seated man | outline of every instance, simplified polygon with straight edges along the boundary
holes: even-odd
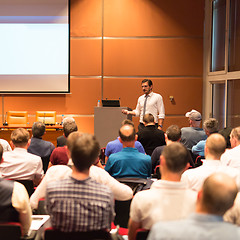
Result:
[[[43,164],[43,169],[45,173],[46,171],[49,163],[49,159],[52,152],[55,148],[55,147],[51,142],[43,140],[42,137],[45,133],[45,124],[41,122],[35,122],[32,127],[32,136],[30,145],[27,150],[28,152],[36,155],[41,157]]]
[[[65,136],[65,132],[63,135],[58,137],[57,140],[57,147],[61,147],[66,146],[67,142],[67,137]],[[65,126],[69,123],[75,123],[75,119],[71,117],[67,117],[65,118],[64,118],[62,123],[63,127],[63,132],[65,128]]]
[[[146,114],[145,114],[143,118],[144,128],[138,132],[138,140],[143,146],[146,153],[147,154],[151,156],[153,154],[152,153],[156,147],[166,145],[164,133],[161,129],[160,131],[155,124],[153,115],[150,113]]]
[[[46,194],[46,206],[51,218],[52,227],[64,232],[83,232],[96,230],[109,229],[111,228],[111,223],[113,219],[114,211],[113,195],[111,191],[108,187],[94,181],[89,175],[89,168],[97,160],[100,150],[100,146],[95,137],[89,134],[81,134],[72,145],[71,154],[73,164],[71,176],[65,179],[53,182],[48,184]]]
[[[215,118],[211,118],[209,119],[208,119],[204,122],[203,127],[208,138],[212,133],[217,133],[218,131],[218,122]],[[204,157],[204,152],[206,141],[207,140],[202,140],[197,143],[197,144],[192,147],[192,153]]]
[[[223,214],[232,207],[238,190],[236,184],[232,178],[223,173],[215,173],[207,178],[198,194],[198,197],[196,207],[196,213],[191,215],[189,218],[177,221],[169,222],[159,222],[154,225],[149,235],[148,240],[164,240],[168,239],[175,240],[183,240],[187,239],[196,240],[213,240],[217,239],[222,240],[233,240],[240,239],[240,230],[238,227],[223,221]]]
[[[50,157],[50,160],[48,168],[49,168],[53,165],[67,165],[69,160],[68,154],[67,153],[67,149],[66,145],[62,147],[58,147],[54,149]],[[63,129],[66,140],[70,133],[74,132],[78,130],[78,128],[75,122],[66,122],[65,124],[64,122],[64,127]]]
[[[42,161],[40,157],[33,154],[27,152],[27,149],[30,143],[29,135],[28,131],[22,128],[19,128],[14,130],[11,134],[11,141],[10,143],[14,151],[8,152],[3,153],[3,160],[0,166],[0,172],[3,177],[8,179],[17,180],[32,180],[37,186],[40,181],[43,175]]]
[[[134,127],[131,125],[123,125],[119,131],[119,137],[120,135],[119,141],[123,144],[123,148],[120,152],[112,154],[110,156],[105,167],[105,169],[109,174],[115,178],[148,178],[151,174],[151,160],[150,156],[144,154],[139,152],[135,147],[135,142],[137,138]]]
[[[0,144],[1,144],[3,148],[3,152],[12,151],[12,149],[8,142],[6,140],[2,139],[0,139]]]
[[[89,169],[89,176],[97,182],[108,186],[112,190],[114,197],[114,199],[122,201],[128,200],[132,198],[133,192],[131,188],[126,185],[119,182],[108,174],[105,170],[99,167],[95,166],[95,162]],[[34,192],[31,197],[30,200],[31,207],[35,209],[38,207],[38,202],[40,198],[45,198],[46,194],[46,188],[47,184],[54,181],[68,178],[72,174],[72,170],[69,166],[63,165],[55,165],[48,169],[43,179]],[[72,146],[75,141],[81,134],[80,132],[72,132],[68,137],[67,141],[67,145],[69,157],[71,159],[70,153]]]
[[[167,146],[174,142],[179,142],[181,138],[181,132],[180,128],[176,125],[172,125],[168,127],[165,134],[165,139]],[[160,161],[160,156],[165,146],[158,146],[153,152],[151,156],[152,166],[152,173],[154,173],[154,171],[157,165],[159,165]]]
[[[181,180],[187,184],[190,188],[196,191],[199,191],[205,179],[212,174],[216,172],[223,172],[234,178],[239,188],[240,188],[239,184],[240,182],[240,174],[238,170],[222,164],[220,160],[221,155],[224,153],[226,146],[226,142],[223,136],[217,133],[215,133],[210,135],[207,139],[205,147],[205,160],[203,160],[203,165],[199,167],[192,169],[190,169],[184,172]]]
[[[120,142],[119,137],[116,140],[112,141],[109,142],[106,147],[105,153],[106,159],[106,163],[108,159],[111,154],[116,153],[122,150],[123,146],[124,145]],[[136,147],[138,151],[145,154],[145,151],[142,145],[139,141],[135,141],[135,149]],[[134,127],[134,123],[130,120],[129,119],[125,119],[122,123],[122,127],[124,125],[130,125]]]
[[[195,110],[190,111],[192,112],[188,112],[184,115],[189,118],[189,127],[183,127],[181,130],[181,138],[180,142],[184,144],[184,145],[188,150],[192,150],[192,147],[202,140],[205,140],[207,137],[203,129],[201,128],[200,127],[202,118],[201,113]]]
[[[235,127],[237,128],[232,129],[230,136],[230,140],[232,149],[226,150],[226,151],[221,157],[221,162],[225,165],[235,168],[236,168],[240,170],[240,127]]]
[[[164,148],[161,156],[160,167],[162,179],[154,182],[149,190],[138,192],[133,198],[130,209],[130,217],[128,227],[128,240],[134,240],[135,238],[137,229],[141,228],[150,229],[155,222],[162,221],[176,220],[178,219],[185,218],[194,211],[197,197],[197,193],[187,188],[185,183],[180,182],[182,173],[189,167],[188,159],[189,155],[187,150],[181,143],[173,143]]]
[[[31,224],[31,217],[32,213],[30,207],[28,194],[24,186],[20,183],[8,180],[3,179],[0,174],[0,213],[1,211],[0,218],[0,222],[20,222],[22,229],[22,234],[25,235],[27,234]],[[0,158],[2,161],[3,148],[0,144]]]

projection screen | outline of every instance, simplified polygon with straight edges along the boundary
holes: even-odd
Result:
[[[67,0],[0,0],[0,93],[67,93],[70,91],[69,80],[69,1]]]

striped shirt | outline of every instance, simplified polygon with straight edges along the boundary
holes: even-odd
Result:
[[[52,226],[57,229],[64,232],[75,232],[82,231],[80,232],[105,229],[110,229],[114,214],[114,210],[113,195],[111,191],[108,187],[96,182],[90,178],[83,180],[78,180],[71,177],[66,179],[50,183],[47,185],[46,199],[47,209],[51,218]]]

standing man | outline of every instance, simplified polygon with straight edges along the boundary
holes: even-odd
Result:
[[[131,111],[126,110],[122,110],[123,113],[128,115],[128,114],[136,116],[140,116],[140,123],[138,127],[139,129],[140,130],[144,128],[143,120],[143,116],[148,113],[151,113],[154,117],[155,124],[157,125],[160,130],[162,130],[164,118],[165,118],[165,111],[162,96],[159,94],[155,93],[152,91],[153,85],[152,81],[149,79],[146,79],[142,80],[142,88],[144,95],[140,96],[138,99],[137,105],[135,110]]]

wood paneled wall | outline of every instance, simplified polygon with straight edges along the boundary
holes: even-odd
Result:
[[[71,0],[71,44],[70,57],[71,61],[70,72],[71,76],[70,83],[71,94],[61,95],[5,95],[4,100],[5,111],[12,110],[28,110],[30,125],[35,119],[35,110],[56,110],[59,122],[62,114],[74,116],[81,131],[94,133],[94,107],[99,99],[103,98],[116,99],[121,98],[121,106],[128,106],[134,109],[138,98],[141,93],[141,80],[146,77],[152,79],[154,84],[153,90],[163,96],[166,112],[166,117],[164,128],[174,123],[184,127],[188,124],[184,114],[192,108],[202,111],[203,39],[204,7],[204,0],[187,0],[181,1],[174,0]],[[175,103],[170,103],[169,96],[174,96]],[[138,118],[133,120],[137,124]]]

